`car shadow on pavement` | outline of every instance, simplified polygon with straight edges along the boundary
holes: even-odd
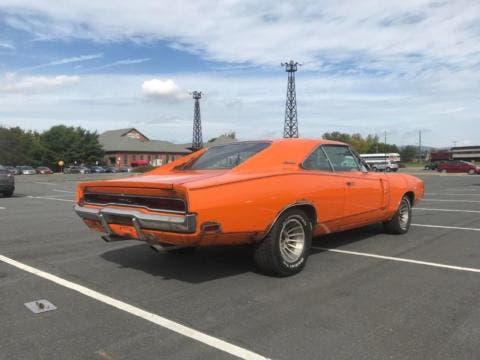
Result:
[[[174,279],[191,283],[199,283],[216,279],[237,275],[243,273],[256,271],[253,259],[251,246],[229,246],[198,248],[186,253],[172,253],[156,252],[147,245],[141,244],[113,250],[101,254],[101,257],[106,260],[118,264],[122,268],[126,268],[139,270],[154,276],[159,276],[165,279]]]
[[[321,236],[313,239],[312,245],[313,247],[332,248],[337,248],[378,235],[385,234],[385,232],[381,223],[370,225],[360,228],[350,230],[342,232]],[[320,253],[326,251],[321,249],[311,248],[311,254]]]

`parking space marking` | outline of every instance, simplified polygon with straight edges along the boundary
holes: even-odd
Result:
[[[37,184],[54,185],[59,185],[56,183],[46,182],[42,182],[38,181],[40,182],[33,182]]]
[[[462,227],[448,226],[438,225],[420,224],[411,224],[411,226],[423,227],[434,228],[452,229],[457,230],[476,231],[480,231],[480,228],[474,228]]]
[[[155,324],[184,336],[202,343],[240,358],[258,360],[267,360],[266,357],[207,334],[142,309],[124,302],[78,284],[64,279],[52,274],[38,269],[2,255],[0,255],[0,261],[32,274],[50,281],[59,285],[77,292],[103,303]]]
[[[70,191],[55,189],[52,190],[55,192],[59,192],[66,193],[75,194],[75,193],[74,191]]]
[[[50,197],[42,196],[27,196],[28,198],[37,199],[41,199],[52,200],[68,202],[75,202],[74,200],[66,199],[62,199]]]
[[[470,203],[480,203],[480,200],[472,200],[454,199],[427,199],[425,198],[420,201],[422,202],[459,202]]]
[[[47,195],[43,196],[46,198],[57,199],[63,197],[67,197],[71,199],[72,197],[72,195],[70,194],[56,194],[54,195]]]
[[[4,207],[0,207],[0,210],[6,210],[6,208]]]
[[[380,255],[371,253],[367,253],[336,249],[319,247],[312,247],[312,248],[325,251],[337,253],[361,256],[393,261],[410,263],[429,266],[443,268],[453,270],[480,273],[480,269],[476,268],[463,267],[444,264],[423,261],[405,258],[388,256]]]
[[[475,194],[459,193],[425,193],[425,195],[435,195],[452,196],[480,196],[480,194],[476,193]]]
[[[413,210],[426,211],[432,211],[451,212],[455,212],[474,213],[480,213],[480,211],[478,210],[470,210],[452,209],[448,209],[430,208],[420,208],[414,207]]]

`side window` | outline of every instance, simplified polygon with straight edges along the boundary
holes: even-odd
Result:
[[[309,170],[315,170],[332,171],[330,163],[323,150],[321,146],[319,146],[306,158],[302,164],[302,168]]]
[[[324,147],[325,151],[333,166],[335,171],[358,171],[360,170],[359,166],[356,161],[354,156],[351,152],[348,147],[339,145],[325,145]]]

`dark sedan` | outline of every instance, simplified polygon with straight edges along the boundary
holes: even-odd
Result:
[[[0,167],[0,192],[3,196],[8,197],[12,196],[15,188],[15,181],[14,176],[9,170],[2,167]]]

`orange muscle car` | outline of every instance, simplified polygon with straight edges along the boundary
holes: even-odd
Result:
[[[305,266],[313,236],[346,230],[382,221],[388,233],[402,234],[408,231],[411,220],[411,207],[423,197],[424,187],[422,180],[408,175],[370,172],[359,156],[346,144],[332,141],[304,139],[279,139],[275,140],[238,142],[200,150],[140,176],[120,179],[80,183],[77,190],[75,211],[91,229],[105,233],[102,237],[107,241],[135,239],[172,251],[200,246],[254,244],[254,258],[260,269],[269,273],[284,276],[296,273]]]

